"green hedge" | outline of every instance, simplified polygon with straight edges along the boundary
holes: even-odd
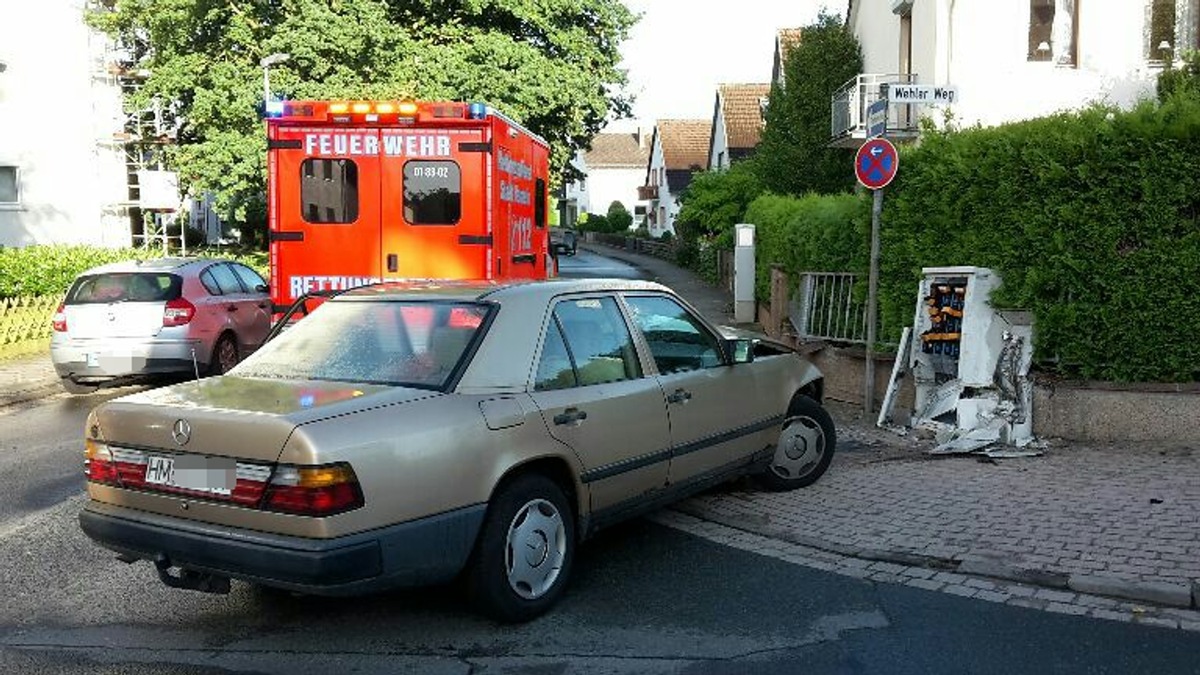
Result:
[[[757,264],[756,293],[759,298],[769,297],[770,265],[779,265],[789,274],[794,276],[802,272],[867,272],[870,229],[870,200],[861,195],[809,195],[799,198],[767,194],[754,200],[746,210],[745,221],[756,225],[756,252]]]
[[[1030,309],[1035,317],[1035,357],[1043,368],[1069,376],[1103,380],[1179,382],[1200,380],[1200,172],[1194,168],[1200,153],[1200,98],[1177,96],[1162,104],[1147,102],[1128,112],[1102,107],[985,129],[925,133],[919,147],[902,149],[900,174],[886,193],[882,229],[880,341],[895,342],[912,321],[922,266],[973,265],[996,269],[1005,281],[992,300],[996,306]],[[867,272],[871,197],[863,190],[856,195],[790,197],[764,194],[749,205],[744,220],[758,225],[758,295],[767,298],[770,264],[779,264],[790,274],[808,271]]]
[[[63,294],[78,274],[92,267],[108,263],[133,259],[149,259],[161,257],[161,250],[140,248],[113,249],[90,246],[32,246],[21,248],[0,248],[0,298],[57,295]],[[236,259],[254,268],[266,278],[267,269],[266,253],[240,254],[231,250],[197,252],[193,255]]]
[[[1031,309],[1035,317],[1035,359],[1068,375],[1116,381],[1192,381],[1200,378],[1200,171],[1195,168],[1200,152],[1200,99],[1175,97],[1161,106],[1148,101],[1128,113],[1101,107],[987,129],[927,134],[919,147],[903,151],[897,180],[888,190],[883,217],[881,291],[882,335],[894,339],[911,320],[921,266],[974,265],[995,268],[1004,280],[993,304]]]

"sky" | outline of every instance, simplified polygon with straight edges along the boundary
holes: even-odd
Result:
[[[631,92],[637,95],[633,113],[647,126],[662,118],[711,118],[717,83],[770,82],[775,36],[777,29],[800,27],[813,21],[823,5],[836,14],[844,13],[846,0],[624,0],[624,4],[642,17],[621,49],[622,67],[628,69]],[[634,127],[634,122],[626,120],[609,124],[610,132]]]

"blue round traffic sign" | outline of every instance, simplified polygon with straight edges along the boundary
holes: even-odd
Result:
[[[877,138],[868,141],[861,146],[856,155],[855,162],[855,173],[858,180],[861,184],[870,189],[880,189],[892,182],[898,168],[898,156],[895,146],[885,139]]]

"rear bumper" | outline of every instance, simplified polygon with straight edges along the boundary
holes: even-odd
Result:
[[[100,382],[133,376],[188,372],[205,368],[211,353],[200,340],[188,339],[169,340],[155,339],[82,339],[56,338],[51,341],[51,359],[60,378],[70,378],[78,382]]]
[[[171,565],[315,595],[352,595],[390,588],[441,583],[453,579],[466,564],[487,508],[482,504],[368,532],[322,540],[272,534],[193,522],[92,501],[79,515],[81,528],[90,538],[106,548],[131,557],[153,561],[164,555]]]

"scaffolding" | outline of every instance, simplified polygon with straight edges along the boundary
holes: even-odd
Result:
[[[149,73],[139,68],[134,54],[108,36],[92,30],[91,42],[94,119],[98,127],[96,131],[97,153],[118,153],[124,169],[124,184],[121,197],[105,205],[104,212],[124,219],[128,222],[129,244],[141,247],[162,246],[164,254],[174,248],[181,251],[186,249],[186,223],[181,223],[177,235],[169,235],[169,230],[176,222],[181,204],[172,209],[151,209],[144,206],[141,176],[148,171],[165,171],[165,147],[176,142],[179,120],[175,106],[156,99],[147,106],[134,108],[132,104]],[[85,4],[85,13],[112,11],[112,0],[91,0]],[[111,114],[110,92],[118,93],[117,115]]]

